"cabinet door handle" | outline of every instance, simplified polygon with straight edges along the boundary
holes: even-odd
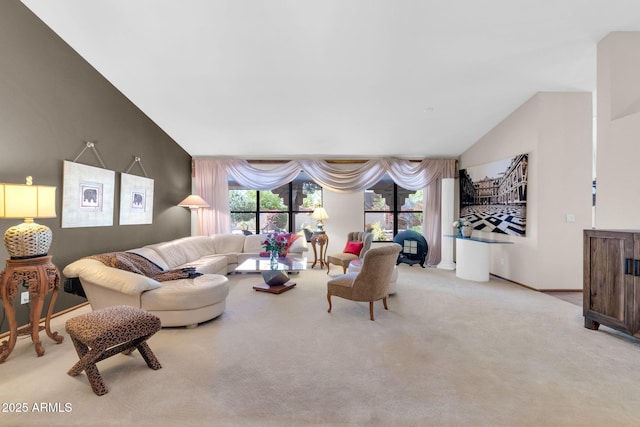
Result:
[[[636,259],[634,259],[634,270],[633,275],[636,277],[640,276],[640,260]]]
[[[625,261],[625,270],[624,274],[627,275],[632,274],[631,271],[633,267],[633,262],[634,260],[630,258],[626,258]]]

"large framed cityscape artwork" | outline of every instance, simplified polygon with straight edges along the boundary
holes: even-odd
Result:
[[[460,218],[470,222],[475,230],[518,236],[526,236],[527,173],[528,165],[528,154],[521,154],[514,157],[460,170]]]

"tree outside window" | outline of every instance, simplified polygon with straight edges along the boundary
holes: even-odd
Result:
[[[381,181],[365,191],[364,215],[365,229],[371,229],[375,241],[393,241],[393,237],[400,231],[411,230],[422,232],[423,212],[423,190],[411,191],[398,186],[386,175]]]
[[[229,192],[232,232],[248,234],[282,232],[296,232],[306,229],[312,229],[315,222],[310,216],[314,209],[322,204],[322,187],[310,180],[306,174],[301,173],[293,182],[273,190],[258,190],[247,189],[232,181],[229,182]]]

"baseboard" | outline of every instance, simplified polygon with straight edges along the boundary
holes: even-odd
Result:
[[[500,279],[517,285],[534,291],[542,292],[546,293],[555,292],[581,292],[584,290],[580,289],[538,289],[503,277],[492,273],[490,275]]]
[[[52,314],[51,319],[53,319],[60,316],[68,313],[72,311],[85,306],[89,304],[89,302],[87,301],[80,304]],[[2,339],[9,336],[10,335],[10,331],[8,331],[1,334],[0,335],[0,339]],[[44,322],[47,318],[42,318],[39,323],[40,323]],[[27,325],[22,325],[24,326],[19,326],[18,328],[26,326]]]

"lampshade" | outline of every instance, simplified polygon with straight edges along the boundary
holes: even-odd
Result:
[[[209,204],[203,199],[200,196],[192,194],[187,197],[177,205],[182,207],[186,207],[193,210],[193,209],[204,208],[209,207]]]
[[[310,217],[317,220],[316,231],[317,232],[324,232],[324,228],[323,221],[324,219],[328,219],[329,217],[325,209],[321,206],[317,207],[317,209],[316,207]]]
[[[329,217],[326,211],[322,206],[315,208],[312,214],[311,213],[311,218],[315,219],[320,220],[328,219]]]
[[[56,187],[52,186],[31,185],[31,177],[27,177],[27,184],[20,184],[0,183],[0,218],[24,218],[24,223],[9,228],[4,235],[4,242],[8,253],[13,259],[28,258],[46,255],[52,243],[52,232],[48,227],[34,222],[33,218],[51,218],[56,217],[55,203]]]

